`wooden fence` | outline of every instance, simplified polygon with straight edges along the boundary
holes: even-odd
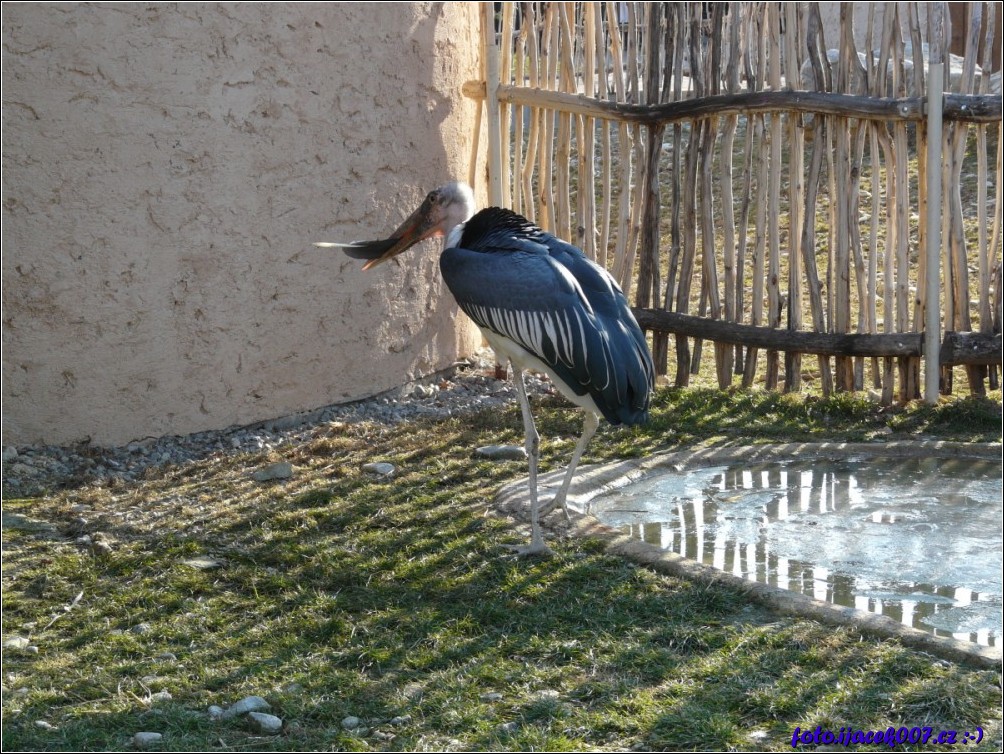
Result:
[[[468,85],[468,94],[485,98],[492,202],[514,208],[608,267],[632,299],[641,325],[652,333],[657,369],[665,375],[675,352],[675,384],[684,386],[700,367],[705,339],[711,341],[718,383],[800,390],[805,380],[816,381],[821,391],[874,389],[886,403],[920,397],[925,307],[927,170],[942,171],[941,330],[941,391],[952,392],[952,365],[963,364],[972,393],[998,387],[1001,356],[1001,267],[1002,161],[1000,73],[993,74],[993,40],[1000,31],[993,4],[969,3],[962,56],[945,65],[944,135],[940,144],[928,143],[925,68],[915,50],[949,61],[945,43],[952,31],[944,3],[925,4],[926,22],[917,3],[869,4],[864,47],[855,43],[851,3],[841,3],[839,39],[826,39],[818,3],[482,3],[486,81]]]

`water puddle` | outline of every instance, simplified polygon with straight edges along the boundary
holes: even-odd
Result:
[[[999,645],[1002,629],[1002,465],[1000,461],[932,457],[924,458],[851,458],[837,461],[816,459],[710,467],[654,476],[592,500],[588,511],[600,520],[649,543],[749,580],[762,582],[834,603],[888,616],[910,627],[991,647]]]

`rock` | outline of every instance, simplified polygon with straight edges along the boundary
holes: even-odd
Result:
[[[57,527],[48,522],[25,515],[11,512],[2,511],[2,527],[6,529],[14,529],[29,532],[40,532],[53,533],[57,532]]]
[[[3,647],[6,649],[25,650],[30,644],[30,640],[24,637],[15,636],[4,640]]]
[[[113,549],[110,543],[104,540],[101,540],[92,542],[92,551],[97,556],[107,556],[113,553]]]
[[[424,693],[424,687],[421,683],[411,682],[404,686],[401,692],[404,697],[411,701],[415,702],[420,701]]]
[[[412,721],[412,715],[400,715],[392,718],[389,722],[389,724],[394,726],[407,724]]]
[[[480,695],[479,699],[484,702],[495,702],[503,700],[503,695],[498,692],[485,692]]]
[[[283,723],[282,719],[276,716],[270,714],[259,712],[249,712],[248,717],[259,730],[264,733],[277,733],[282,730]]]
[[[545,689],[538,692],[534,695],[534,701],[552,701],[558,699],[560,695],[556,690],[549,689]]]
[[[168,662],[177,662],[177,657],[174,653],[170,652],[161,652],[154,656],[154,659],[163,661]]]
[[[170,701],[174,698],[169,691],[163,690],[162,691],[156,692],[150,695],[149,700],[152,704]]]
[[[139,623],[129,629],[129,632],[135,634],[140,635],[148,633],[152,630],[150,625],[147,623]]]
[[[4,468],[4,473],[11,477],[17,477],[26,478],[34,476],[38,473],[32,466],[18,462],[8,464]]]
[[[13,460],[18,457],[18,452],[14,446],[8,446],[3,449],[2,454],[2,461],[6,463]]]
[[[495,460],[526,460],[526,450],[521,446],[503,445],[488,445],[479,447],[475,451],[475,455]]]
[[[367,463],[362,466],[362,470],[376,475],[389,477],[395,473],[396,469],[394,465],[386,462],[379,462],[375,463]]]
[[[221,562],[207,556],[201,556],[184,560],[183,564],[198,570],[212,570],[221,566]]]
[[[361,724],[361,720],[357,717],[353,716],[346,716],[341,722],[342,727],[347,730],[355,730],[359,728]]]
[[[252,477],[255,481],[262,482],[291,478],[293,474],[293,468],[291,463],[283,461],[271,464],[255,472]]]
[[[210,719],[215,720],[223,719],[222,718],[225,712],[223,708],[217,705],[210,705],[207,710]]]
[[[224,711],[222,714],[222,719],[230,719],[246,713],[266,710],[270,709],[270,704],[260,696],[249,696],[239,701]]]
[[[514,733],[519,727],[519,723],[514,721],[510,721],[502,724],[498,726],[498,730],[503,733]]]
[[[43,730],[52,731],[58,730],[58,728],[45,720],[36,720],[34,723],[35,727]]]
[[[163,737],[161,733],[153,732],[137,732],[132,739],[134,745],[139,748],[146,748],[160,743]]]

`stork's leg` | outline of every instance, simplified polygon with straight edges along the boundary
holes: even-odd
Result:
[[[577,443],[561,486],[554,499],[547,504],[542,512],[544,516],[560,504],[563,508],[566,520],[570,520],[567,505],[567,495],[578,463],[585,449],[597,430],[599,423],[599,416],[591,411],[586,410],[584,416],[583,431]]]
[[[522,369],[511,363],[513,378],[519,396],[525,432],[525,448],[528,460],[529,474],[528,480],[531,503],[531,543],[527,546],[508,546],[522,556],[550,554],[550,550],[543,540],[539,524],[539,503],[537,485],[537,468],[539,457],[539,436],[536,430],[525,387]]]

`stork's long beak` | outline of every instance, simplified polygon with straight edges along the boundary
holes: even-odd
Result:
[[[368,260],[362,269],[367,270],[401,253],[421,241],[431,237],[442,236],[444,232],[440,225],[440,219],[432,203],[427,200],[414,212],[410,215],[388,239],[347,244],[320,243],[315,246],[340,248],[352,258]]]

